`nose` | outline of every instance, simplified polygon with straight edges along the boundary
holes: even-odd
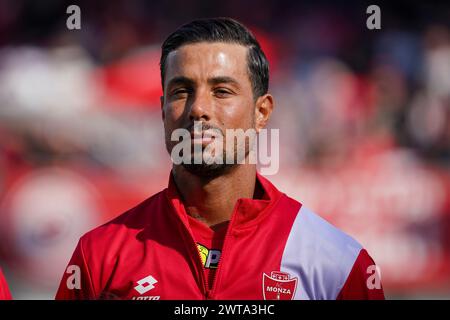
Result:
[[[197,92],[194,96],[192,100],[189,112],[189,117],[191,121],[208,121],[211,119],[211,115],[212,101],[210,97],[207,92]]]

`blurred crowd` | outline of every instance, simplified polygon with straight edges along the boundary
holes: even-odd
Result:
[[[260,41],[269,59],[271,72],[270,89],[277,103],[269,127],[280,129],[280,171],[270,179],[288,194],[297,198],[332,222],[353,235],[367,247],[379,264],[387,298],[450,297],[450,4],[443,2],[415,2],[381,3],[381,30],[369,30],[366,25],[368,3],[353,1],[338,3],[331,1],[304,2],[271,0],[266,2],[232,0],[223,2],[174,0],[168,1],[26,1],[0,0],[0,260],[15,298],[52,298],[65,266],[79,237],[93,227],[115,216],[166,186],[171,161],[165,150],[159,100],[161,89],[159,70],[160,43],[178,26],[196,18],[218,16],[234,17],[248,26]],[[66,7],[75,3],[81,8],[81,30],[68,30]]]

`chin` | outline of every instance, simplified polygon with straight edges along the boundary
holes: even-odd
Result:
[[[234,164],[207,164],[203,163],[201,164],[183,164],[183,166],[187,171],[196,176],[201,177],[208,178],[212,178],[220,176],[225,174],[232,170],[232,168],[236,165]]]

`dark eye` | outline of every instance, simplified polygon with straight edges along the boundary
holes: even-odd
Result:
[[[234,93],[230,90],[225,88],[218,88],[214,90],[214,95],[217,97],[222,98],[226,98],[232,95]]]
[[[177,89],[176,89],[171,92],[171,96],[175,98],[184,98],[188,96],[191,92],[192,91],[186,88],[179,88]]]

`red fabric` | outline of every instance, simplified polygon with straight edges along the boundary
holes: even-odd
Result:
[[[384,293],[381,283],[381,275],[375,271],[375,269],[371,267],[376,265],[365,249],[362,249],[359,254],[347,279],[336,300],[385,300]],[[369,282],[370,288],[368,288],[367,282]],[[378,280],[375,278],[378,277]],[[378,281],[379,287],[377,284]]]
[[[2,272],[1,267],[0,270],[0,300],[11,300],[12,298],[6,281]]]
[[[225,234],[218,268],[215,272],[214,283],[209,284],[204,271],[204,267],[197,248],[197,239],[210,231],[199,228],[188,216],[171,177],[168,188],[146,200],[137,206],[108,223],[89,232],[80,239],[56,295],[56,299],[134,299],[139,300],[162,299],[263,299],[263,275],[280,270],[280,264],[286,243],[300,208],[301,204],[277,190],[268,180],[258,175],[257,178],[264,192],[262,199],[239,199],[236,204],[232,216]],[[75,280],[74,264],[80,276],[78,284]],[[210,246],[215,246],[213,238]]]
[[[191,229],[193,233],[196,243],[201,245],[205,247],[209,250],[215,250],[222,251],[224,239],[228,228],[228,224],[221,226],[219,230],[214,231],[203,223],[189,216],[189,221]],[[211,290],[213,286],[216,272],[217,268],[204,265],[204,273],[208,283],[208,289]]]

